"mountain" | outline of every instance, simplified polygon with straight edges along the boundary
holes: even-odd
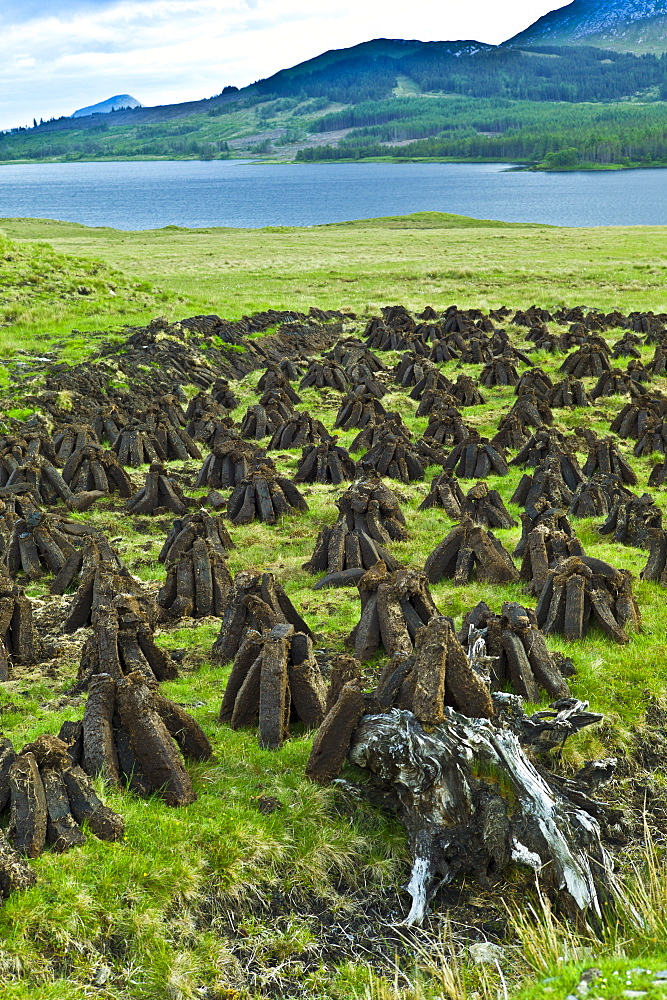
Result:
[[[503,44],[509,47],[545,45],[585,45],[638,54],[667,52],[667,0],[573,0],[575,1],[542,17],[531,26]]]
[[[74,112],[70,118],[78,118],[85,117],[100,113],[107,113],[130,108],[140,108],[144,106],[131,95],[126,94],[114,96],[106,100],[87,107],[82,108]]]

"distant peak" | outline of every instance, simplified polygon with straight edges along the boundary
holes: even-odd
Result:
[[[143,105],[129,94],[122,94],[113,96],[106,100],[77,110],[70,117],[75,118],[88,116],[100,113],[110,113],[114,111],[131,108],[143,107]]]

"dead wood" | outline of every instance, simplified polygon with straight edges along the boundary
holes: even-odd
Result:
[[[448,708],[444,721],[426,731],[412,713],[395,709],[386,714],[363,716],[353,736],[349,756],[352,762],[370,772],[376,786],[386,794],[408,831],[414,863],[408,888],[413,904],[405,921],[407,925],[422,923],[434,886],[450,883],[459,875],[504,871],[514,862],[535,870],[544,890],[557,894],[561,907],[570,917],[600,914],[603,901],[609,896],[611,861],[603,847],[598,818],[604,807],[580,795],[569,797],[543,769],[537,770],[520,745],[520,735],[489,720],[470,720]],[[568,700],[561,712],[554,712],[550,721],[554,725],[561,714],[583,712],[585,705]],[[490,769],[503,777],[491,786],[485,776]]]
[[[440,542],[427,558],[424,571],[429,582],[434,584],[443,579],[453,579],[455,584],[460,585],[467,584],[474,578],[481,582],[498,583],[518,582],[519,574],[509,554],[495,537],[481,526],[473,524],[472,520],[466,517]]]

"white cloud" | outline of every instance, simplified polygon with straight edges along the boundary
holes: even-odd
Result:
[[[564,5],[553,0],[411,0],[339,0],[335,3],[304,0],[98,0],[94,3],[81,0],[63,13],[62,2],[45,0],[22,9],[4,6],[0,67],[0,128],[28,123],[33,117],[59,116],[117,93],[130,93],[146,105],[197,99],[217,93],[227,84],[244,85],[332,48],[343,48],[375,37],[416,38],[424,40],[470,38],[497,43],[517,32],[551,9]]]

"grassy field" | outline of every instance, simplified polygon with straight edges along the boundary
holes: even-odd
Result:
[[[214,760],[195,769],[198,802],[182,811],[105,789],[105,799],[126,817],[127,837],[117,846],[94,840],[62,857],[46,852],[35,864],[40,882],[0,908],[0,1000],[195,1000],[251,1000],[304,994],[325,1000],[564,1000],[591,964],[603,970],[590,996],[619,1000],[627,989],[662,995],[651,974],[667,967],[667,873],[658,841],[653,854],[636,841],[619,856],[628,904],[599,940],[575,932],[544,911],[526,879],[514,876],[486,891],[467,881],[444,899],[425,930],[408,935],[389,926],[404,914],[409,857],[402,827],[369,807],[361,808],[341,791],[313,786],[302,777],[311,737],[299,731],[278,753],[258,750],[254,732],[234,733],[216,721],[227,670],[208,659],[217,623],[187,621],[158,635],[160,645],[187,650],[182,678],[164,685],[165,694],[188,706],[214,742]],[[99,343],[85,332],[118,331],[162,313],[171,319],[209,311],[230,318],[264,308],[349,308],[360,316],[348,329],[360,333],[366,316],[386,304],[478,307],[580,304],[608,309],[667,311],[665,231],[657,228],[576,230],[484,223],[433,214],[298,230],[166,230],[130,233],[41,220],[0,220],[4,240],[0,267],[6,392],[18,408],[23,388],[11,384],[18,351],[79,361]],[[605,715],[605,722],[568,743],[564,759],[566,770],[593,756],[619,755],[623,779],[615,793],[624,797],[641,840],[642,793],[650,802],[649,825],[657,837],[666,793],[663,772],[639,765],[638,748],[662,754],[667,671],[663,588],[636,581],[645,630],[626,647],[614,646],[594,631],[582,642],[549,641],[575,659],[573,692]],[[353,590],[311,591],[313,580],[302,570],[320,526],[334,521],[337,490],[305,486],[310,512],[276,525],[232,528],[231,572],[252,567],[275,571],[317,635],[318,646],[339,650],[359,613]],[[46,667],[20,671],[0,689],[0,720],[17,746],[82,714],[84,699],[65,695],[76,675],[78,658],[67,648]],[[156,556],[172,519],[124,518],[118,501],[85,516],[110,536],[131,571],[152,585],[165,578]],[[418,567],[452,524],[442,511],[415,512],[428,487],[428,482],[396,487],[408,519],[411,540],[393,546],[402,564]],[[454,586],[444,583],[432,588],[437,606],[457,619],[481,599],[497,610],[504,599],[527,600],[520,587]],[[586,551],[639,574],[647,553],[611,544],[597,534],[598,519],[575,522]],[[556,411],[556,426],[568,432],[583,423],[604,434],[623,399],[602,399],[595,411]],[[487,434],[513,403],[512,389],[489,389],[485,406],[465,409],[465,419]],[[471,936],[498,938],[505,952],[499,967],[474,965],[465,946]],[[300,405],[332,427],[340,396],[306,390]],[[384,400],[419,435],[426,425],[405,393],[393,392]],[[236,420],[256,398],[257,372],[235,387],[240,399]],[[521,473],[514,468],[508,477],[489,480],[508,504]],[[258,795],[275,795],[284,808],[266,817],[257,810]],[[299,454],[289,451],[277,457],[279,469],[293,475]],[[533,359],[553,375],[563,358],[541,354]],[[653,462],[633,459],[643,492]],[[510,552],[519,536],[519,528],[496,533]],[[31,584],[29,595],[43,603],[48,584]],[[175,472],[191,478],[199,463],[173,465]],[[654,490],[657,501],[667,514],[667,490]],[[526,331],[509,328],[514,341],[522,344]],[[340,435],[346,447],[357,432]],[[522,905],[529,896],[537,916]],[[441,367],[455,378],[455,363]]]

